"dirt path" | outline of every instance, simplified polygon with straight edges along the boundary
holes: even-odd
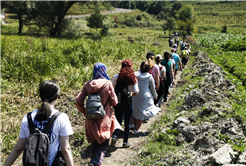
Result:
[[[137,135],[133,135],[132,132],[130,133],[128,142],[129,142],[131,146],[128,148],[122,148],[123,140],[123,134],[119,134],[116,145],[116,148],[111,148],[113,147],[108,146],[107,152],[103,161],[102,166],[117,165],[117,166],[126,165],[131,157],[136,156],[137,152],[137,149],[144,144],[145,141],[147,141],[147,136],[149,133],[149,129],[152,124],[161,116],[165,113],[166,108],[166,104],[162,104],[161,110],[163,110],[158,113],[158,115],[152,118],[147,122],[149,123],[143,123],[140,128],[139,131],[141,132]],[[180,80],[181,76],[181,72],[179,70],[176,76],[176,83]],[[174,85],[172,89],[171,87],[171,95],[170,95],[168,100],[171,98],[172,92],[175,87]]]

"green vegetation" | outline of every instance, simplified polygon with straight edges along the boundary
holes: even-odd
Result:
[[[11,30],[9,25],[2,25],[1,44],[1,115],[2,121],[1,140],[2,144],[1,151],[2,161],[4,161],[14,146],[18,137],[20,127],[20,123],[23,117],[26,113],[34,110],[39,106],[38,87],[41,82],[46,79],[55,80],[61,88],[61,98],[58,102],[57,109],[67,113],[70,118],[73,125],[78,118],[83,116],[78,112],[74,102],[67,99],[68,95],[75,98],[84,83],[92,78],[92,71],[93,65],[97,62],[103,62],[107,67],[110,78],[119,71],[121,61],[126,58],[132,60],[134,71],[138,70],[141,62],[145,60],[145,56],[148,51],[163,54],[164,51],[171,51],[167,46],[167,39],[163,39],[163,31],[145,29],[129,28],[111,28],[112,35],[96,40],[94,33],[87,33],[81,38],[53,38],[41,35],[30,36],[20,35],[9,35],[8,31]],[[70,143],[77,145],[71,149],[76,149],[75,159],[79,157],[78,152],[82,148],[87,148],[87,142],[78,142],[82,137],[81,131],[75,131],[75,135]],[[151,45],[156,42],[161,43],[162,47]]]

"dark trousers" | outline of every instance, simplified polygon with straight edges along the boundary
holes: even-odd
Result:
[[[159,88],[157,92],[158,95],[158,99],[156,100],[154,100],[154,104],[159,104],[157,105],[161,106],[163,98],[164,98],[164,88],[165,86],[164,81],[163,79],[160,83],[160,84]]]
[[[187,63],[187,58],[186,57],[182,57],[182,62],[185,66]]]
[[[98,144],[98,142],[96,141],[92,142],[91,145],[91,158],[90,163],[94,165],[95,166],[101,165],[106,152],[107,147],[109,143],[109,139],[105,140],[102,144]]]
[[[167,100],[168,92],[169,87],[171,83],[171,74],[168,70],[166,73],[166,76],[167,78],[164,82],[165,86],[164,84],[164,102],[168,101]]]
[[[120,125],[122,124],[122,118],[124,113],[125,118],[123,119],[125,119],[124,123],[125,121],[124,137],[123,143],[124,142],[128,142],[129,133],[130,129],[130,123],[133,110],[132,106],[133,108],[132,103],[128,109],[118,108],[115,109],[115,114],[116,118]],[[113,135],[117,136],[119,132],[119,129],[116,129],[113,134]]]

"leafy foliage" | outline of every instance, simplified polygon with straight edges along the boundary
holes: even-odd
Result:
[[[99,9],[97,8],[96,8],[94,13],[92,14],[88,17],[87,18],[88,23],[87,25],[92,28],[96,28],[96,32],[98,28],[102,28],[103,26],[103,22],[104,16],[101,14]]]

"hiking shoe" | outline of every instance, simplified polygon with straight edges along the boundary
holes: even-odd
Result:
[[[113,135],[112,138],[110,146],[114,148],[116,147],[116,144],[117,136]]]
[[[127,148],[131,145],[129,143],[125,142],[124,142],[122,147],[125,148]]]
[[[144,118],[143,123],[148,123],[149,119],[145,119]]]
[[[136,135],[140,132],[138,130],[134,130],[134,133],[132,134]]]
[[[132,123],[130,126],[130,129],[134,129],[135,127],[134,123],[133,125]]]

